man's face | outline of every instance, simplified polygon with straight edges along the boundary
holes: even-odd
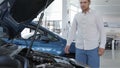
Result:
[[[90,4],[91,3],[87,0],[80,0],[80,5],[82,10],[84,11],[88,9]]]

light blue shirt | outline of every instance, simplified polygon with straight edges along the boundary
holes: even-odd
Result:
[[[98,47],[103,48],[105,48],[106,40],[106,35],[103,22],[102,17],[98,14],[92,10],[90,9],[86,14],[81,12],[77,13],[74,18],[73,21],[72,26],[69,33],[67,43],[67,45],[70,45],[76,35],[76,48],[87,50],[90,50]]]

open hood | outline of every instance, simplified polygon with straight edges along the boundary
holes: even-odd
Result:
[[[10,13],[14,19],[18,22],[24,22],[25,21],[34,19],[37,15],[49,5],[53,0],[15,0],[15,1],[11,9]]]
[[[9,36],[10,39],[13,38],[21,32],[24,28],[24,24],[28,24],[36,17],[37,17],[38,14],[50,5],[53,1],[54,0],[4,0],[0,5],[0,23],[2,27],[3,25],[3,27],[6,31]]]

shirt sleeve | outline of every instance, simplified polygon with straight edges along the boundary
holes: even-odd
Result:
[[[97,21],[98,27],[100,35],[100,41],[99,39],[100,42],[99,48],[100,46],[100,48],[104,48],[105,50],[106,38],[106,34],[104,26],[103,18],[99,15],[98,14]]]
[[[76,15],[75,16],[73,20],[72,25],[69,31],[67,41],[67,46],[71,46],[70,45],[74,39],[74,38],[76,34],[77,26]]]

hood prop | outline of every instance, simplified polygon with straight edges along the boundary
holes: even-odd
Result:
[[[33,36],[33,38],[28,49],[27,54],[26,52],[26,57],[28,57],[30,53],[30,49],[31,50],[36,37],[37,33],[38,30],[40,25],[42,22],[42,20],[44,16],[45,9],[46,9],[48,4],[50,4],[48,2],[50,1],[48,0],[47,1],[43,11],[40,16],[37,26],[37,27]]]

